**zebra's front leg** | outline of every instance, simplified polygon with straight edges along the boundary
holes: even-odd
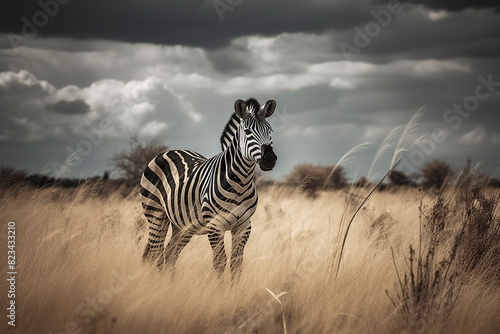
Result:
[[[219,228],[215,226],[208,226],[208,236],[209,240],[213,253],[213,267],[219,277],[221,276],[225,269],[226,264],[227,260],[224,247],[224,231]]]
[[[242,267],[244,249],[250,235],[251,231],[251,224],[249,220],[241,225],[232,232],[232,241],[231,264],[231,274],[233,281],[240,276],[241,272],[241,265]]]

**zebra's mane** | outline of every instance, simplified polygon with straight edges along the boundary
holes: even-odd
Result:
[[[227,148],[235,135],[238,128],[242,120],[237,116],[234,111],[231,116],[227,122],[222,132],[220,139],[221,147],[223,151]],[[245,101],[247,109],[250,113],[254,112],[255,113],[259,111],[261,107],[260,103],[256,99],[251,97]]]
[[[241,121],[241,119],[237,116],[235,112],[234,111],[226,124],[221,135],[220,140],[222,151],[223,151],[228,147],[234,136]]]

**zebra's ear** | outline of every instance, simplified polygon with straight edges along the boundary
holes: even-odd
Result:
[[[267,101],[263,108],[259,111],[259,115],[263,117],[263,118],[267,118],[271,116],[274,112],[276,107],[276,103],[277,103],[275,99],[269,99],[271,100]]]
[[[238,98],[235,102],[234,107],[236,115],[243,120],[249,115],[246,104],[243,100],[239,99]]]

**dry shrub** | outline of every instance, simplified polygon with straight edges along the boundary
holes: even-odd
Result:
[[[454,174],[454,172],[450,165],[444,161],[437,159],[426,164],[421,170],[423,178],[423,186],[427,189],[432,188],[441,189],[445,183],[447,178]]]
[[[419,209],[421,232],[419,238],[419,244],[417,249],[410,244],[408,257],[404,257],[406,265],[402,276],[400,275],[394,254],[392,253],[397,275],[397,279],[392,295],[386,292],[401,318],[409,328],[422,331],[439,317],[443,319],[447,318],[453,308],[460,291],[460,285],[457,280],[458,274],[452,267],[456,254],[456,248],[446,249],[440,239],[443,224],[448,212],[441,192],[429,213],[425,213],[421,198]],[[447,252],[446,256],[441,255]]]
[[[423,232],[427,238],[438,238],[443,237],[443,232],[449,223],[450,207],[449,199],[446,198],[443,191],[439,191],[435,201],[431,208],[427,211],[425,206],[421,202],[420,212],[421,216],[423,213],[425,217],[423,225]]]
[[[290,173],[285,176],[285,182],[287,185],[299,188],[305,192],[310,197],[315,198],[320,190],[327,190],[340,189],[346,185],[346,180],[344,168],[341,166],[315,166],[314,164],[304,164],[295,165]]]
[[[398,186],[409,186],[414,185],[414,184],[410,177],[408,176],[403,172],[398,170],[393,170],[389,175],[389,180],[391,184]]]
[[[500,269],[500,226],[499,210],[500,206],[500,194],[488,196],[486,192],[487,186],[484,180],[467,180],[463,182],[469,184],[462,186],[458,201],[458,205],[462,208],[461,212],[462,228],[461,240],[457,246],[458,254],[458,264],[460,269],[468,273],[482,274],[495,279],[499,283],[498,273]]]
[[[372,186],[372,185],[368,178],[363,176],[364,177],[359,178],[354,184],[354,187],[359,188],[367,188]]]
[[[397,280],[393,293],[388,295],[396,309],[408,327],[420,330],[439,317],[446,319],[454,305],[460,290],[461,283],[477,279],[499,284],[498,273],[500,269],[500,221],[498,215],[500,204],[500,194],[488,196],[486,178],[466,170],[448,190],[440,189],[432,206],[428,208],[421,203],[419,208],[421,232],[417,251],[412,244],[409,248],[409,256],[405,258],[406,266],[401,277],[394,259],[397,275]]]

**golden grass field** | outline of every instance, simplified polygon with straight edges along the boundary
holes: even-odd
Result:
[[[260,191],[259,206],[252,222],[253,229],[245,251],[244,269],[240,280],[232,283],[227,269],[220,281],[212,271],[211,250],[206,236],[195,236],[180,256],[174,276],[159,273],[156,269],[144,264],[141,259],[146,240],[146,227],[138,197],[123,198],[116,194],[106,198],[92,196],[90,187],[75,190],[47,189],[43,190],[17,189],[2,191],[0,219],[5,236],[9,220],[16,223],[17,280],[16,295],[17,316],[15,329],[6,325],[5,314],[2,328],[22,333],[284,333],[308,333],[500,333],[500,285],[475,276],[461,283],[459,296],[449,315],[437,312],[413,325],[403,322],[385,291],[392,295],[397,278],[391,251],[392,247],[399,270],[403,272],[409,244],[417,245],[419,238],[419,190],[404,189],[393,192],[376,192],[356,217],[349,232],[339,274],[335,275],[335,257],[340,247],[339,241],[345,230],[342,215],[352,216],[345,208],[345,191],[323,192],[314,200],[291,188],[271,187]],[[2,278],[2,304],[5,313],[7,282]],[[424,194],[424,203],[432,203],[433,195]],[[2,249],[6,255],[6,237],[1,237]],[[381,225],[372,227],[378,217],[383,217]],[[226,234],[226,251],[231,240]],[[361,189],[360,193],[365,196],[368,190]],[[267,289],[279,298],[279,303]]]

